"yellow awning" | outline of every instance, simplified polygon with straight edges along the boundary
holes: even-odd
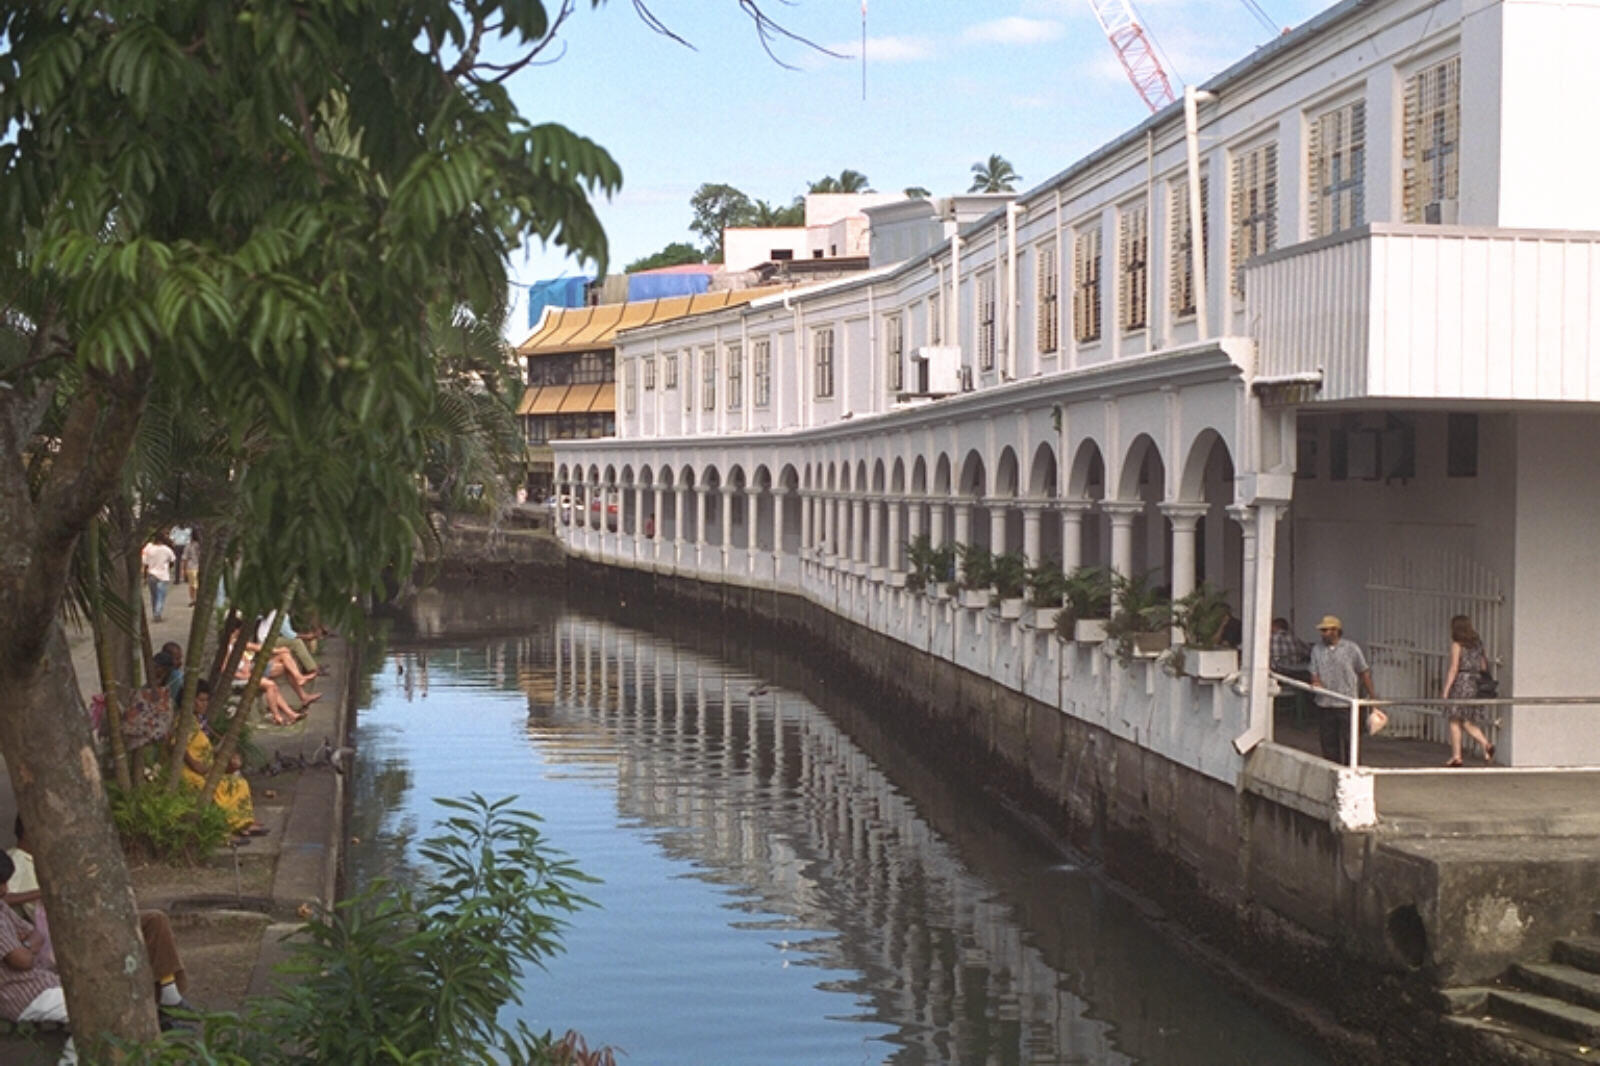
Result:
[[[615,393],[615,383],[605,383],[600,386],[589,406],[588,411],[596,413],[612,413],[616,410]]]
[[[516,348],[519,355],[532,357],[587,351],[602,351],[615,346],[615,337],[619,331],[740,305],[757,298],[781,291],[781,287],[764,287],[735,291],[723,291],[618,304],[605,304],[592,307],[562,309],[548,308],[538,330]]]
[[[562,328],[550,336],[547,341],[542,342],[540,347],[558,347],[570,344],[573,337],[584,330],[593,317],[594,308],[587,307],[576,309],[569,309],[562,315]]]
[[[594,307],[590,321],[571,336],[561,342],[573,346],[598,344],[608,340],[614,333],[626,304],[615,304]]]
[[[587,413],[593,401],[601,386],[597,384],[582,384],[572,386],[555,413],[564,414]]]
[[[527,413],[534,415],[549,415],[557,413],[568,390],[568,386],[542,386]]]
[[[516,409],[515,414],[521,416],[531,414],[535,399],[539,392],[539,388],[530,386],[525,391]]]

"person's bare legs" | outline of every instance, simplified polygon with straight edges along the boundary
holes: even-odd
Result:
[[[1447,766],[1460,766],[1462,762],[1462,737],[1463,727],[1461,722],[1454,720],[1450,720],[1449,727],[1452,754]]]
[[[1484,731],[1471,721],[1462,722],[1462,727],[1468,735],[1478,742],[1483,752],[1486,762],[1492,762],[1494,754],[1494,745],[1490,743]],[[1459,738],[1457,743],[1458,755],[1459,759]]]

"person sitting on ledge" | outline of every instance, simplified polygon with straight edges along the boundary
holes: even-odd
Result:
[[[241,773],[242,759],[237,752],[230,757],[226,771],[218,781],[213,794],[214,801],[227,815],[230,829],[238,836],[261,836],[269,830],[254,818],[251,787]],[[216,757],[208,718],[210,689],[205,679],[198,681],[194,701],[194,708],[197,724],[184,754],[183,781],[194,790],[201,789]]]

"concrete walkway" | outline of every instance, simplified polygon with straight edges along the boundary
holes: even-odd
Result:
[[[271,830],[242,847],[224,846],[202,865],[192,868],[130,862],[130,873],[141,907],[166,909],[171,917],[191,983],[186,997],[203,1009],[232,1009],[272,988],[272,968],[285,954],[282,938],[298,926],[307,909],[334,899],[343,837],[344,777],[325,765],[270,775],[259,771],[249,775],[257,818]],[[307,719],[290,727],[275,727],[257,712],[252,723],[251,742],[266,758],[311,762],[325,740],[335,747],[344,742],[350,688],[344,643],[332,639],[319,648],[318,661],[330,671],[312,687],[323,696],[310,706]],[[0,1037],[0,1064],[53,1063],[59,1038]],[[151,625],[154,648],[172,640],[186,646],[191,615],[184,588],[175,588],[162,622]],[[68,631],[74,666],[85,697],[99,688],[92,644],[88,631]],[[16,806],[9,775],[0,763],[0,840],[10,847]]]

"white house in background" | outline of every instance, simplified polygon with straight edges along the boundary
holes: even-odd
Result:
[[[1600,311],[1600,142],[1572,124],[1580,101],[1600,100],[1600,0],[1346,0],[1209,81],[1196,101],[1192,129],[1178,103],[952,235],[920,218],[923,234],[864,274],[617,337],[618,439],[557,444],[557,478],[584,492],[620,488],[625,511],[619,531],[568,530],[570,550],[613,565],[787,590],[988,675],[1203,774],[1234,782],[1252,748],[1273,736],[1267,656],[1269,619],[1284,615],[1308,639],[1322,614],[1336,613],[1373,660],[1384,696],[1439,696],[1454,612],[1475,618],[1508,690],[1519,697],[1600,695],[1600,596],[1600,337],[1593,320]],[[1230,590],[1246,628],[1239,674],[1223,680],[1109,666],[1095,648],[904,590],[905,541],[917,534],[1154,577],[1179,596],[1203,580]],[[1527,705],[1507,709],[1499,726],[1499,761],[1525,766],[1600,762],[1592,709]],[[1398,731],[1438,736],[1437,717],[1400,713]],[[1364,815],[1344,772],[1339,816],[1357,825]]]
[[[905,200],[901,194],[859,193],[812,193],[804,197],[805,221],[804,226],[773,228],[730,227],[723,230],[724,270],[728,272],[747,271],[766,263],[803,259],[845,259],[866,257],[869,253],[869,223],[867,209]]]

